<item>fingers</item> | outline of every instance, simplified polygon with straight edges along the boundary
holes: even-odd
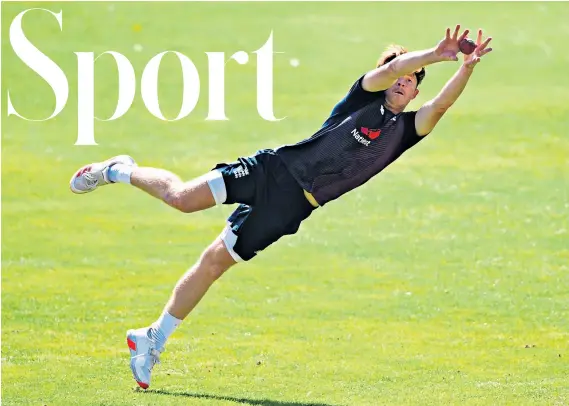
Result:
[[[460,29],[460,24],[457,24],[455,28],[455,31],[454,31],[452,39],[455,40],[457,40],[458,36],[458,33]]]
[[[449,40],[450,38],[450,28],[447,28],[446,31],[446,35],[445,39]]]
[[[476,44],[477,46],[481,44],[482,40],[482,31],[480,28],[478,31],[477,41],[476,39]]]
[[[484,42],[485,43],[480,44],[478,41],[477,46],[478,44],[477,49],[478,47],[480,51],[484,50],[488,45],[492,39],[492,37],[488,37]],[[479,35],[479,41],[481,40]]]
[[[488,45],[492,39],[493,38],[489,37],[483,43],[478,45],[475,50],[475,55],[480,57],[492,51],[492,48],[487,48]]]
[[[459,44],[464,38],[466,38],[469,32],[469,31],[467,28],[463,33],[458,39]]]
[[[465,66],[466,66],[470,69],[477,65],[480,62],[482,57],[492,51],[492,48],[488,48],[481,51],[476,51],[476,52],[470,59],[465,61]]]

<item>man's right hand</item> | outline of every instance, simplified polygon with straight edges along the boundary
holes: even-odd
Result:
[[[450,34],[450,28],[447,28],[445,37],[438,43],[434,51],[436,58],[440,61],[458,61],[458,56],[456,55],[460,52],[459,48],[459,44],[468,34],[470,30],[465,30],[459,37],[458,34],[460,30],[460,25],[457,25],[454,32],[452,36]]]

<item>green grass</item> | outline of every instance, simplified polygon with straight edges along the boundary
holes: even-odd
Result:
[[[569,275],[569,138],[568,16],[569,3],[153,3],[86,3],[2,3],[2,399],[4,405],[437,405],[569,405]],[[479,65],[465,93],[431,135],[367,185],[314,213],[297,235],[286,237],[250,262],[233,268],[214,287],[169,342],[148,394],[137,390],[130,374],[124,335],[128,328],[144,326],[157,318],[176,281],[220,230],[233,207],[221,207],[190,215],[181,215],[131,187],[116,185],[86,196],[73,196],[68,189],[68,178],[79,165],[120,153],[131,153],[141,164],[168,168],[187,178],[200,175],[217,163],[310,136],[361,73],[371,66],[384,46],[395,41],[414,49],[433,46],[447,26],[457,23],[492,34],[494,51]],[[194,113],[179,122],[162,122],[149,114],[138,91],[131,110],[118,121],[96,122],[97,147],[77,147],[76,52],[115,50],[127,56],[135,67],[138,87],[142,70],[151,56],[168,49],[184,53],[198,66],[203,90]],[[10,22],[21,10],[34,7],[63,10],[63,32],[53,18],[40,12],[26,15],[24,29],[29,38],[64,69],[70,84],[67,108],[55,119],[43,122],[25,121],[5,113],[8,89],[17,110],[31,119],[45,118],[53,111],[54,99],[51,88],[16,57],[8,40]],[[207,51],[250,52],[248,65],[226,65],[226,122],[207,122]],[[274,31],[275,55],[274,111],[280,122],[265,122],[256,112],[255,52]],[[171,55],[163,60],[160,76],[160,104],[167,118],[177,115],[181,100],[180,64]],[[99,117],[110,117],[117,102],[116,69],[108,56],[96,65],[96,110]],[[454,63],[430,67],[413,109],[434,95],[457,67]],[[300,66],[290,67],[289,58],[299,58]]]

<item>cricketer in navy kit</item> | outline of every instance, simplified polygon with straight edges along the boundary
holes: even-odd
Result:
[[[448,27],[442,40],[430,49],[409,52],[401,46],[389,46],[379,59],[375,68],[357,78],[343,99],[336,104],[322,126],[311,136],[294,144],[259,151],[251,156],[238,158],[235,162],[221,163],[196,179],[183,181],[175,174],[165,169],[140,166],[128,155],[115,156],[102,162],[88,164],[76,170],[70,181],[70,190],[77,194],[85,194],[107,184],[126,183],[140,189],[184,213],[190,213],[207,209],[220,204],[238,204],[221,233],[202,253],[199,259],[179,280],[158,319],[149,326],[127,330],[126,338],[130,353],[130,365],[133,376],[139,386],[145,389],[149,387],[152,369],[159,359],[167,340],[203,297],[213,283],[235,264],[250,260],[285,235],[295,234],[302,223],[315,211],[367,182],[427,136],[462,93],[481,58],[493,49],[487,47],[492,38],[483,39],[481,30],[477,32],[476,48],[471,54],[463,55],[457,71],[447,82],[438,94],[415,111],[404,111],[419,92],[419,86],[425,77],[425,66],[441,62],[458,62],[459,42],[467,37],[468,29],[459,34],[460,24],[452,32]]]

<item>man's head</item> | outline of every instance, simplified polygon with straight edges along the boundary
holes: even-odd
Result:
[[[402,110],[416,97],[419,92],[418,87],[426,75],[424,67],[412,74],[399,77],[395,83],[390,88],[386,90],[386,99],[389,104],[395,108]],[[377,62],[377,67],[387,64],[399,56],[408,52],[405,48],[399,45],[390,45],[384,51]]]

